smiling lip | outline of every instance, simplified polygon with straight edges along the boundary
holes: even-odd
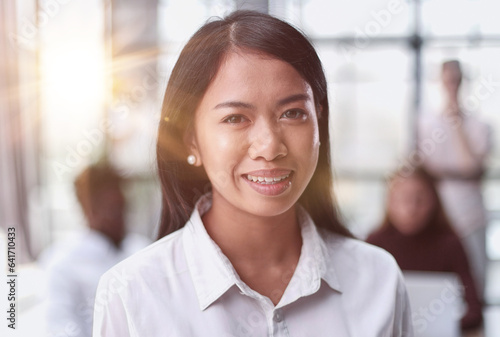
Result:
[[[260,194],[271,196],[275,196],[279,195],[285,191],[291,184],[291,179],[293,176],[293,171],[289,170],[281,169],[274,169],[270,170],[259,170],[250,172],[242,175],[244,179],[249,185],[253,189]]]

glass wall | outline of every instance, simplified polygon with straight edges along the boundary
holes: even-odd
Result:
[[[498,2],[487,0],[424,0],[418,1],[384,0],[329,1],[325,0],[274,0],[271,7],[276,14],[285,18],[304,30],[309,35],[319,51],[328,75],[332,105],[333,156],[337,175],[337,195],[348,224],[355,233],[363,237],[380,222],[383,212],[385,193],[385,180],[391,171],[407,162],[417,142],[417,114],[438,112],[443,103],[439,78],[441,62],[450,59],[459,59],[462,63],[465,75],[462,97],[480,118],[490,123],[494,130],[494,144],[500,144],[500,118],[498,112],[500,96],[500,69],[497,65],[500,49],[500,26],[496,14],[500,8]],[[499,168],[500,148],[495,146],[489,161],[488,177],[484,182],[484,194],[491,219],[491,228],[495,227],[500,209],[498,202],[500,172]],[[499,250],[490,245],[490,256],[499,256]]]
[[[500,69],[496,64],[500,56],[500,25],[495,15],[499,6],[494,0],[366,0],[340,1],[318,0],[273,0],[269,2],[270,12],[295,24],[308,34],[317,48],[326,70],[330,90],[332,143],[337,195],[348,224],[361,238],[377,225],[383,215],[386,178],[392,170],[406,162],[416,143],[416,114],[439,111],[442,101],[438,68],[444,59],[456,58],[462,61],[466,76],[463,93],[474,105],[476,113],[494,126],[494,144],[499,144],[500,118],[497,109],[500,102]],[[154,143],[162,96],[170,72],[183,45],[199,26],[212,16],[221,16],[243,5],[241,1],[223,0],[148,0],[150,20],[132,20],[138,13],[133,1],[116,2],[97,0],[89,1],[75,0],[63,2],[56,8],[40,4],[38,22],[31,17],[18,18],[27,33],[31,27],[39,40],[40,64],[41,188],[31,199],[32,233],[41,248],[72,230],[84,226],[84,220],[74,196],[72,182],[83,167],[104,154],[109,155],[130,179],[131,220],[136,230],[152,236],[158,217],[159,193],[155,179]],[[484,184],[486,204],[493,220],[499,217],[500,207],[496,197],[500,192],[500,148],[496,146],[490,158],[488,176]],[[116,41],[128,41],[122,47]]]

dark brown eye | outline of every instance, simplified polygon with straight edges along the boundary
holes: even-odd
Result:
[[[291,119],[302,119],[306,117],[306,113],[303,111],[299,109],[293,109],[291,110],[287,110],[287,111],[283,113],[281,117]]]
[[[233,115],[226,117],[223,121],[224,123],[235,124],[241,123],[246,121],[246,119],[244,116],[240,115]]]

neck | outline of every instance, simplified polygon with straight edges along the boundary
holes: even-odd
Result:
[[[295,206],[281,215],[266,217],[251,214],[235,209],[229,203],[214,198],[212,207],[203,217],[203,222],[209,234],[237,269],[239,264],[266,267],[279,265],[293,261],[297,262],[300,256],[302,241],[300,229],[296,216]]]

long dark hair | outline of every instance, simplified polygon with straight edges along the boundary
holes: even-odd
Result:
[[[431,192],[435,201],[434,209],[430,217],[428,225],[425,228],[431,225],[434,229],[454,232],[451,224],[445,211],[438,193],[435,178],[424,168],[419,166],[414,168],[410,174],[406,171],[402,169],[393,173],[389,180],[389,184],[393,182],[397,179],[405,179],[416,178],[421,180]],[[387,209],[389,208],[387,204],[385,216],[381,224],[380,228],[395,227],[390,220]]]
[[[288,24],[274,17],[254,11],[236,11],[225,18],[206,23],[191,38],[183,49],[173,70],[166,89],[158,132],[157,151],[158,170],[162,188],[162,211],[158,239],[184,226],[190,215],[198,198],[210,190],[211,186],[203,168],[188,165],[186,159],[189,153],[184,141],[184,134],[193,121],[195,111],[207,88],[216,74],[222,59],[232,49],[243,49],[265,53],[292,65],[311,86],[319,116],[318,121],[321,146],[319,152],[318,165],[312,178],[299,200],[300,204],[308,211],[317,226],[326,228],[342,235],[351,236],[350,232],[341,224],[332,190],[333,181],[330,161],[329,108],[327,93],[327,83],[320,60],[313,47],[303,34]]]

